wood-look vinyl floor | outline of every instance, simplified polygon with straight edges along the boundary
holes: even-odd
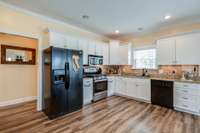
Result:
[[[138,102],[130,99],[114,96],[113,96],[93,104],[86,106],[81,110],[50,121],[42,112],[36,112],[36,102],[31,102],[16,106],[4,109],[0,109],[0,133],[59,133],[63,132],[64,133],[200,133],[200,117],[184,113],[146,103]]]

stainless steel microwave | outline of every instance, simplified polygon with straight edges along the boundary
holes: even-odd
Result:
[[[92,66],[93,65],[103,65],[103,56],[92,55],[88,55],[88,65]]]

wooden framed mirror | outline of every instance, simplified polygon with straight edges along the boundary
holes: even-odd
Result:
[[[20,47],[14,46],[5,45],[1,45],[1,64],[14,64],[31,65],[35,65],[36,61],[36,50],[31,48]]]

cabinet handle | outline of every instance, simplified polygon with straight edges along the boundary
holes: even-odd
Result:
[[[188,93],[188,91],[187,90],[183,90],[183,92]]]
[[[183,98],[183,99],[188,100],[188,98],[184,97]]]
[[[90,87],[91,85],[92,84],[88,84],[84,85],[84,87]]]
[[[188,87],[188,85],[184,85],[184,87]]]
[[[182,106],[188,108],[188,106],[186,105],[184,105]]]

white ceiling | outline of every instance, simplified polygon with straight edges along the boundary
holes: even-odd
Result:
[[[68,23],[103,35],[112,36],[115,30],[119,30],[121,35],[138,35],[151,32],[177,24],[184,24],[200,22],[200,0],[0,0],[2,1],[34,12],[54,18]],[[166,21],[164,18],[165,15],[171,15],[172,19]],[[91,17],[87,20],[82,19],[82,15],[87,15]],[[139,26],[143,28],[143,31],[138,31]]]

